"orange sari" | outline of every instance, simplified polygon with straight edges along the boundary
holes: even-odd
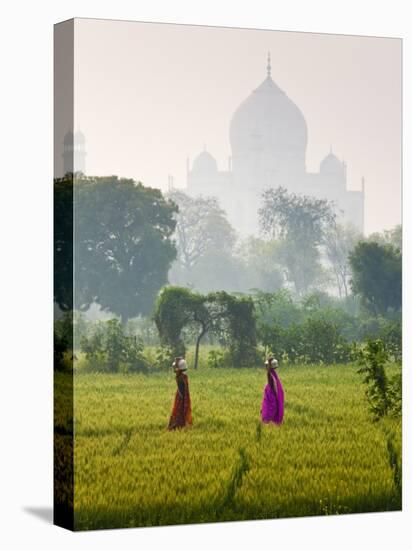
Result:
[[[192,425],[192,420],[191,403],[189,389],[188,378],[186,374],[182,373],[176,376],[177,390],[171,415],[168,426],[168,430],[173,430],[177,428],[181,428]]]

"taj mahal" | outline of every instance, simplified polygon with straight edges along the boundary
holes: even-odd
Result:
[[[272,79],[270,54],[268,54],[266,79],[237,107],[231,120],[229,133],[231,150],[227,170],[219,170],[216,160],[206,148],[194,159],[192,166],[187,160],[187,193],[192,196],[215,196],[227,214],[229,221],[241,235],[257,234],[258,230],[258,210],[260,206],[262,192],[266,189],[282,186],[292,193],[308,195],[334,202],[337,215],[346,223],[351,223],[363,232],[364,224],[364,178],[359,191],[347,190],[346,163],[338,159],[331,150],[320,163],[319,172],[311,173],[306,170],[307,124],[300,109]]]

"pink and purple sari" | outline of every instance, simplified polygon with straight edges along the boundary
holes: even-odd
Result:
[[[266,423],[271,422],[278,424],[282,424],[284,413],[284,393],[282,385],[278,375],[275,370],[271,368],[268,373],[268,384],[265,386],[261,411],[262,421]]]

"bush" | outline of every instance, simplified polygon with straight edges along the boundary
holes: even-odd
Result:
[[[208,353],[207,362],[207,366],[210,368],[223,368],[228,366],[228,354],[224,350],[218,349],[213,349]]]
[[[292,363],[325,363],[329,364],[336,363],[347,363],[350,359],[350,345],[342,335],[338,325],[319,319],[309,319],[299,324],[294,324],[286,328],[278,325],[261,327],[261,332],[262,342],[266,349],[269,349],[272,354],[286,362]]]
[[[388,391],[389,400],[391,404],[390,409],[391,414],[396,417],[401,416],[402,412],[402,371],[396,374],[389,380]]]
[[[350,346],[341,334],[338,325],[319,319],[307,319],[301,327],[302,331],[301,342],[301,353],[305,358],[307,363],[344,363],[349,361],[350,357]]]
[[[163,346],[156,349],[155,367],[161,369],[166,370],[170,369],[174,360],[176,356],[173,349],[171,347]]]
[[[81,340],[81,351],[85,353],[86,359],[86,368],[93,371],[114,373],[119,372],[127,373],[132,372],[148,372],[150,367],[143,355],[143,343],[134,336],[130,336],[126,335],[122,326],[117,319],[113,319],[106,322],[99,323],[92,335],[88,337],[84,336]]]
[[[392,360],[396,362],[402,362],[402,319],[387,319],[381,316],[377,317],[373,317],[363,320],[360,326],[359,339],[364,341],[380,339],[383,342],[385,349]]]
[[[282,358],[285,362],[293,364],[299,360],[301,351],[299,327],[301,325],[294,324],[286,328],[276,324],[272,326],[261,326],[261,340],[264,347],[268,352],[278,358]]]
[[[284,290],[273,293],[258,293],[254,296],[257,320],[257,338],[264,347],[269,348],[278,356],[284,355],[289,362],[305,361],[314,362],[318,356],[323,361],[347,362],[349,358],[349,343],[365,341],[378,338],[383,341],[389,354],[394,361],[400,362],[402,358],[402,328],[399,312],[386,312],[385,316],[379,315],[372,316],[360,308],[360,299],[352,295],[342,300],[318,291],[306,295],[299,301],[294,300],[289,292]],[[333,349],[333,353],[329,353],[328,348],[329,344]],[[320,336],[320,341],[315,337],[317,332]],[[326,331],[324,335],[322,325]]]
[[[389,356],[396,362],[402,362],[402,324],[401,320],[391,320],[384,323],[382,327],[379,335],[384,344],[386,350]]]
[[[370,409],[375,421],[387,415],[392,415],[397,416],[401,414],[402,402],[402,381],[400,373],[388,379],[385,369],[389,356],[381,339],[369,340],[363,348],[358,347],[355,351],[355,356],[360,367],[358,372],[363,375],[363,382],[367,385],[366,394],[369,403]]]
[[[136,335],[144,341],[146,346],[159,346],[160,344],[159,337],[156,325],[153,320],[149,317],[139,316],[128,321],[125,330],[130,335]]]

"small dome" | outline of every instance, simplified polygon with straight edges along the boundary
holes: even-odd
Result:
[[[199,154],[195,159],[193,163],[192,172],[205,174],[216,173],[218,169],[216,159],[207,151],[205,150]]]
[[[332,174],[341,173],[343,170],[343,165],[341,161],[331,151],[322,161],[320,165],[320,172],[323,173]]]

